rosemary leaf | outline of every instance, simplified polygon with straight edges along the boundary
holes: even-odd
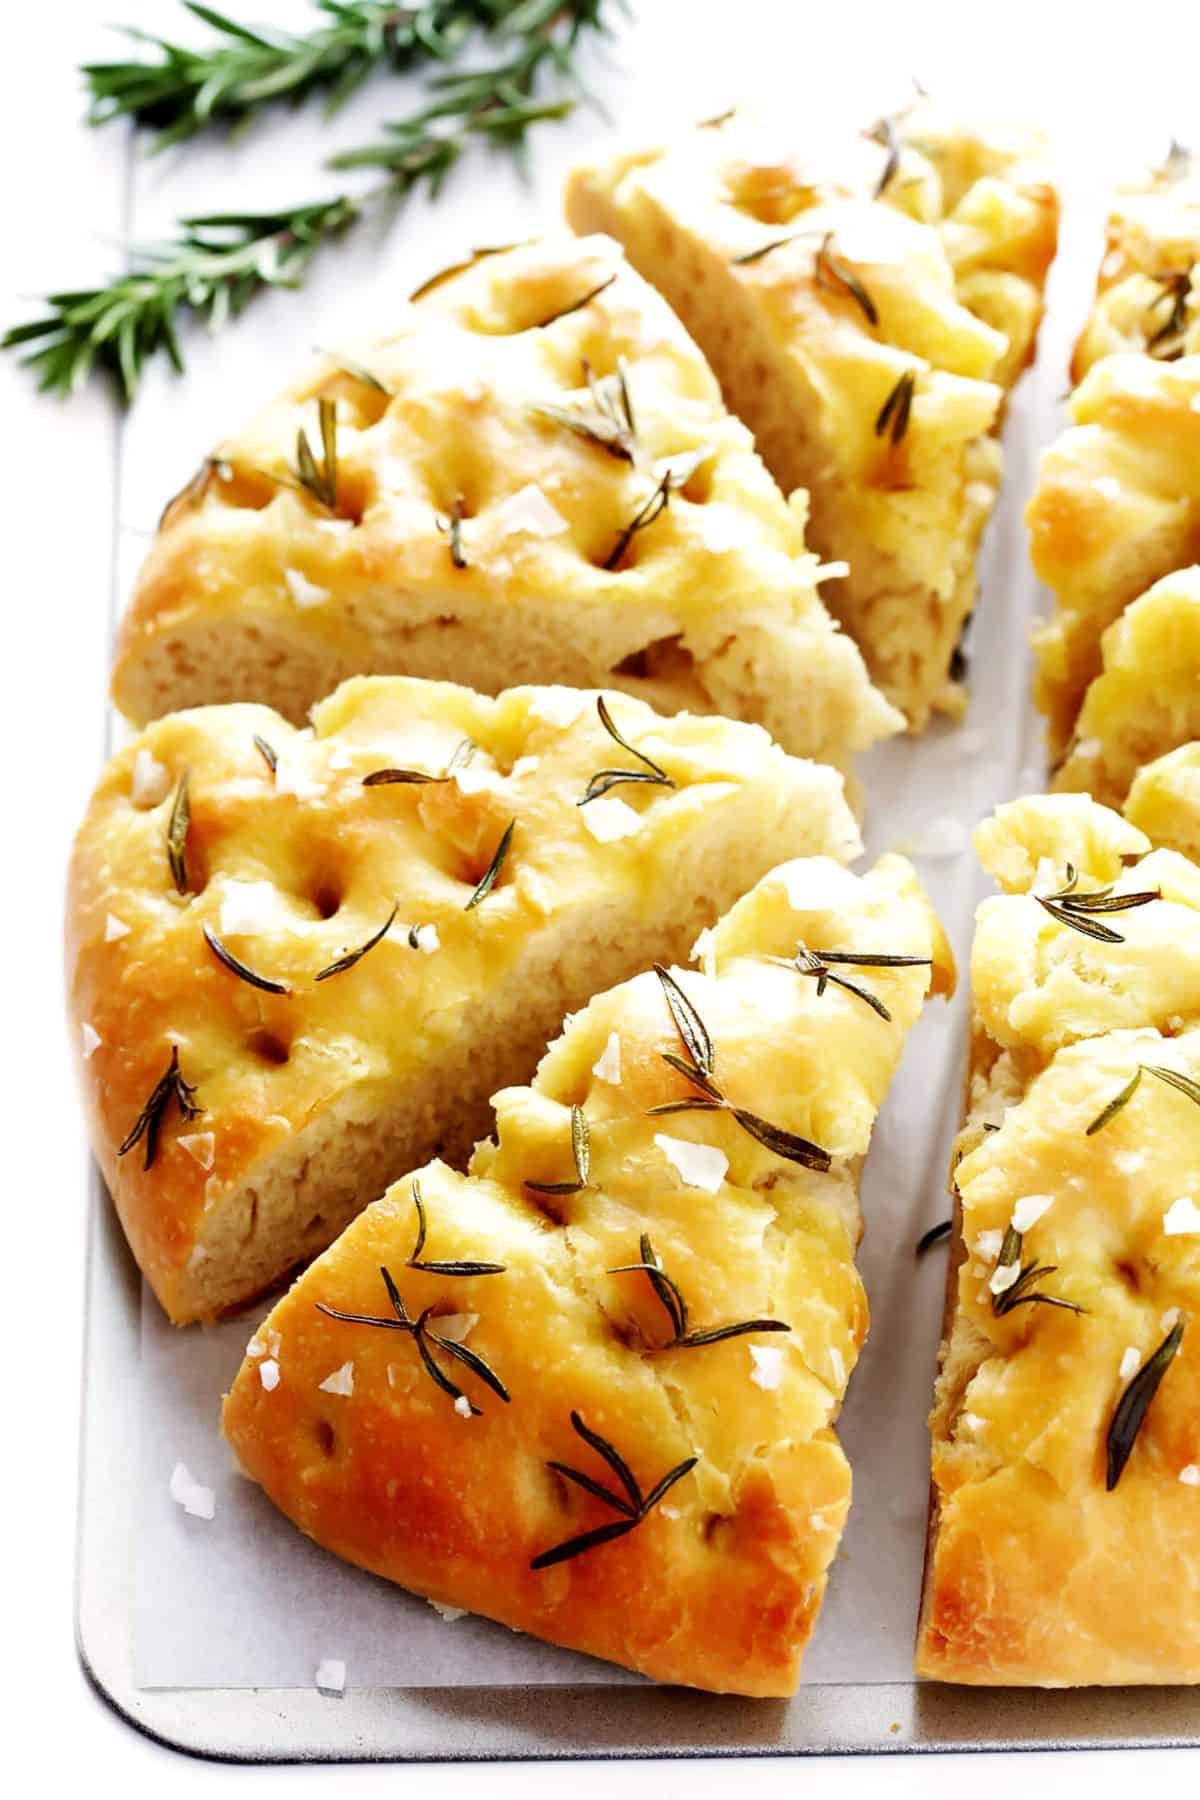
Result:
[[[535,329],[545,329],[559,320],[585,308],[617,280],[617,276],[615,272],[578,298],[537,322]]]
[[[285,983],[262,976],[251,969],[232,953],[207,923],[203,927],[204,938],[220,963],[233,974],[252,987],[273,995],[290,996],[293,990]]]
[[[322,460],[318,463],[304,429],[300,428],[297,433],[295,469],[291,472],[297,485],[332,512],[336,510],[338,498],[337,483],[336,402],[323,396],[317,399],[319,432],[322,446]]]
[[[632,463],[636,448],[636,428],[629,391],[625,359],[621,357],[614,375],[596,379],[587,360],[583,360],[583,372],[591,403],[590,407],[539,403],[532,408],[534,415],[562,425],[573,433],[594,443],[610,455]]]
[[[636,1510],[627,1499],[617,1495],[608,1487],[583,1472],[555,1459],[548,1459],[548,1466],[555,1470],[566,1479],[631,1519],[636,1518]]]
[[[406,1265],[415,1270],[451,1277],[473,1277],[506,1272],[506,1264],[473,1260],[423,1260],[421,1254],[425,1244],[427,1229],[427,1219],[418,1179],[414,1176],[410,1190],[418,1220],[417,1238]]]
[[[573,1429],[606,1462],[625,1490],[636,1511],[640,1512],[643,1503],[641,1489],[628,1464],[615,1447],[599,1433],[588,1427],[577,1410],[570,1414]]]
[[[456,569],[462,570],[470,566],[463,547],[462,536],[462,527],[464,516],[464,502],[462,497],[458,495],[453,503],[448,517],[444,520],[439,516],[435,521],[437,530],[448,536],[451,562]]]
[[[319,983],[346,971],[353,967],[373,948],[385,937],[396,917],[398,910],[397,902],[383,925],[361,945],[346,953],[316,974],[313,979]]]
[[[1182,1342],[1185,1322],[1179,1320],[1157,1349],[1131,1380],[1115,1408],[1106,1436],[1106,1489],[1111,1493],[1117,1486],[1159,1387]]]
[[[794,232],[779,236],[752,250],[731,259],[733,266],[749,266],[761,260],[776,250],[809,234],[802,232]]]
[[[512,819],[504,832],[489,864],[471,896],[465,904],[464,910],[472,910],[482,902],[492,891],[503,868],[511,846],[516,820]]]
[[[1134,1095],[1140,1083],[1143,1071],[1140,1064],[1125,1085],[1120,1090],[1105,1106],[1087,1127],[1085,1135],[1092,1136],[1099,1132],[1118,1115]]]
[[[184,1079],[180,1067],[178,1046],[173,1046],[168,1067],[153,1088],[137,1119],[118,1149],[118,1156],[124,1156],[144,1138],[145,1146],[143,1168],[148,1170],[155,1161],[159,1140],[168,1109],[173,1101],[182,1120],[187,1122],[199,1117],[203,1109],[194,1104],[195,1087]]]
[[[324,354],[333,357],[338,373],[390,399],[394,393],[373,372],[339,352],[317,350],[319,354]]]
[[[187,863],[187,843],[191,822],[190,799],[190,771],[185,769],[179,778],[168,820],[166,838],[166,852],[170,870],[177,892],[182,895],[189,893],[189,881]]]
[[[622,1515],[607,1524],[573,1537],[533,1558],[529,1566],[535,1570],[551,1567],[623,1536],[637,1527],[678,1481],[684,1478],[697,1464],[699,1458],[693,1455],[673,1467],[644,1495],[628,1464],[611,1443],[586,1425],[579,1413],[571,1412],[572,1429],[602,1458],[624,1489],[625,1500],[584,1472],[556,1460],[547,1464],[561,1475]]]
[[[643,765],[641,770],[601,769],[589,779],[584,795],[575,803],[582,806],[607,793],[616,786],[627,783],[659,785],[674,789],[677,785],[673,778],[654,760],[627,741],[616,728],[603,695],[597,697],[597,711],[604,729],[619,745]]]
[[[482,259],[523,247],[534,240],[530,239],[510,243],[477,247],[471,249],[465,257],[434,272],[409,293],[408,298],[410,303],[419,301],[444,283],[474,267]]]
[[[1145,1072],[1154,1076],[1185,1096],[1195,1104],[1200,1105],[1200,1084],[1190,1077],[1167,1067],[1155,1065],[1143,1065]]]
[[[269,741],[255,732],[252,740],[255,747],[261,755],[273,776],[277,769],[278,756],[276,751]]]
[[[831,250],[833,232],[827,232],[822,240],[815,259],[815,281],[817,286],[834,291],[844,291],[855,301],[873,328],[879,324],[878,308],[861,280],[850,266]]]
[[[652,493],[618,535],[603,565],[605,571],[615,570],[635,536],[655,522],[668,505],[672,486],[671,472],[667,470]]]
[[[910,370],[902,374],[890,392],[876,419],[874,429],[876,436],[888,436],[893,447],[897,446],[904,438],[908,430],[916,382],[916,373]]]
[[[641,1520],[634,1518],[622,1518],[568,1540],[533,1558],[530,1563],[531,1570],[543,1570],[613,1541],[632,1531]]]
[[[563,1195],[579,1192],[588,1185],[590,1173],[590,1130],[587,1118],[582,1108],[577,1104],[571,1106],[571,1144],[576,1173],[575,1181],[555,1183],[545,1183],[529,1180],[523,1184],[534,1191],[550,1195]]]
[[[953,1229],[953,1220],[949,1218],[938,1222],[926,1230],[917,1241],[914,1254],[919,1258],[936,1244],[949,1236]]]
[[[511,1397],[502,1380],[479,1353],[449,1339],[439,1337],[428,1322],[437,1318],[431,1305],[414,1320],[409,1314],[395,1282],[386,1266],[381,1266],[380,1271],[394,1316],[389,1318],[344,1311],[322,1302],[316,1302],[316,1310],[340,1322],[405,1332],[411,1335],[423,1366],[437,1388],[454,1401],[466,1399],[472,1415],[478,1416],[480,1410],[438,1364],[431,1346],[466,1367],[507,1404]]]
[[[885,162],[873,193],[873,198],[878,201],[890,185],[899,169],[901,145],[893,117],[884,115],[865,135],[885,148],[886,152]]]
[[[818,1172],[827,1172],[833,1163],[830,1153],[801,1136],[789,1132],[742,1108],[731,1107],[733,1116],[741,1128],[776,1155]]]
[[[712,1040],[695,1007],[671,974],[658,962],[653,965],[675,1026],[694,1066],[702,1075],[712,1078],[715,1066],[715,1053]]]

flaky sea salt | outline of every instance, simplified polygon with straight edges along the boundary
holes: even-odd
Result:
[[[1194,1487],[1200,1487],[1200,1465],[1193,1463],[1181,1468],[1178,1479],[1182,1484]]]
[[[131,927],[113,913],[106,914],[104,936],[105,942],[116,941],[129,934]]]
[[[522,533],[540,538],[555,536],[569,530],[568,521],[550,502],[541,488],[535,483],[529,483],[501,503],[492,515],[496,525],[503,535]]]
[[[780,1385],[783,1373],[784,1353],[777,1347],[750,1345],[749,1350],[752,1366],[750,1376],[751,1381],[760,1388],[767,1391],[776,1390]]]
[[[278,793],[292,795],[301,799],[316,798],[324,792],[323,785],[309,776],[298,758],[290,758],[280,752],[275,771],[275,788]]]
[[[80,1025],[81,1052],[84,1061],[89,1060],[102,1043],[102,1039],[91,1024],[85,1021]]]
[[[347,1397],[352,1395],[354,1390],[354,1365],[352,1360],[348,1360],[324,1379],[319,1385],[321,1390],[331,1394]]]
[[[981,1231],[976,1237],[975,1246],[980,1256],[990,1262],[994,1262],[1000,1252],[1003,1242],[1003,1233],[998,1229]]]
[[[514,763],[511,772],[512,776],[519,778],[536,771],[540,765],[540,757],[533,755],[519,757]]]
[[[1104,499],[1110,501],[1120,500],[1122,490],[1120,482],[1112,476],[1101,476],[1093,479],[1091,485],[1094,492]]]
[[[330,598],[330,592],[309,580],[303,573],[290,567],[284,567],[284,578],[294,603],[302,610],[326,603]]]
[[[465,1419],[471,1418],[471,1405],[466,1395],[461,1394],[455,1399],[454,1406],[455,1413]]]
[[[423,924],[416,927],[412,934],[417,949],[426,954],[433,954],[441,948],[440,938],[436,927],[431,924]]]
[[[499,792],[502,786],[502,778],[496,770],[471,762],[463,765],[454,771],[453,780],[461,792],[467,796],[482,792]]]
[[[1160,1329],[1167,1333],[1173,1330],[1179,1319],[1179,1308],[1172,1307],[1164,1311],[1160,1316]]]
[[[992,1295],[998,1296],[1008,1291],[1016,1282],[1020,1273],[1019,1259],[1012,1262],[999,1264],[992,1273],[988,1285]]]
[[[850,575],[850,566],[848,562],[842,561],[831,561],[827,563],[819,563],[813,572],[813,581],[818,584],[827,580],[844,579]]]
[[[621,1080],[621,1050],[619,1035],[613,1031],[608,1037],[603,1052],[593,1067],[592,1072],[597,1079],[609,1085],[619,1085]]]
[[[463,1312],[435,1316],[430,1324],[437,1336],[452,1342],[461,1343],[465,1340],[478,1322],[479,1314],[471,1312]]]
[[[1141,1358],[1139,1350],[1133,1346],[1129,1346],[1124,1349],[1119,1367],[1119,1375],[1122,1380],[1128,1381],[1137,1372],[1141,1365]]]
[[[839,1388],[844,1387],[847,1379],[844,1359],[841,1349],[836,1346],[831,1346],[829,1352],[829,1358],[835,1382]]]
[[[1042,1194],[1022,1197],[1013,1205],[1012,1224],[1017,1231],[1023,1234],[1031,1229],[1043,1216],[1053,1203],[1054,1196]]]
[[[144,746],[135,753],[131,781],[131,802],[139,808],[148,808],[158,805],[166,796],[169,785],[168,771]]]
[[[427,1602],[445,1623],[454,1622],[468,1614],[468,1609],[443,1603],[431,1598]]]
[[[321,1659],[314,1676],[314,1684],[318,1691],[325,1695],[338,1696],[344,1693],[346,1681],[346,1665],[344,1660],[332,1658]]]
[[[277,888],[269,881],[227,879],[223,885],[220,904],[220,929],[223,936],[260,933],[277,929],[280,923],[281,897]]]
[[[182,1149],[197,1162],[202,1169],[208,1171],[213,1168],[215,1157],[215,1136],[212,1131],[179,1135],[176,1140]]]
[[[1200,1208],[1190,1196],[1181,1196],[1173,1203],[1164,1216],[1163,1223],[1163,1230],[1166,1235],[1193,1235],[1200,1234]]]
[[[195,1480],[186,1464],[180,1461],[175,1464],[170,1478],[169,1487],[170,1496],[188,1515],[211,1521],[215,1514],[215,1496],[213,1490]]]
[[[655,1133],[654,1142],[663,1153],[686,1185],[714,1195],[719,1190],[728,1168],[728,1159],[722,1151],[714,1147],[679,1139],[663,1133]]]
[[[259,1374],[262,1387],[266,1392],[271,1392],[278,1386],[280,1378],[279,1364],[272,1358],[267,1358],[259,1363]]]
[[[830,857],[818,856],[793,860],[776,870],[776,877],[782,884],[793,909],[802,912],[831,910],[857,898],[859,890],[857,878]]]
[[[576,690],[562,687],[550,687],[539,691],[529,710],[531,716],[561,728],[569,727],[577,719],[588,703],[588,696]]]
[[[593,837],[600,843],[609,843],[637,832],[642,824],[642,817],[627,802],[617,796],[601,796],[579,809],[585,825]]]

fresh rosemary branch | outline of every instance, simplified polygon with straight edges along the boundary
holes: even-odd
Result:
[[[577,1435],[601,1457],[624,1492],[619,1493],[586,1473],[553,1459],[547,1464],[560,1475],[604,1503],[618,1516],[607,1524],[575,1536],[534,1557],[530,1564],[531,1569],[540,1570],[570,1559],[627,1534],[636,1528],[674,1485],[695,1467],[699,1459],[694,1455],[682,1461],[664,1475],[649,1492],[645,1494],[626,1460],[610,1442],[588,1426],[577,1411],[571,1411],[571,1425]]]
[[[1004,1316],[1020,1305],[1039,1304],[1081,1314],[1087,1310],[1076,1303],[1036,1290],[1034,1284],[1043,1277],[1057,1272],[1057,1265],[1039,1265],[1034,1261],[1022,1265],[1023,1234],[1010,1224],[1005,1233],[993,1276],[999,1271],[1012,1272],[1011,1281],[998,1291],[993,1287],[991,1305],[994,1316]]]
[[[639,1247],[640,1261],[610,1269],[608,1273],[642,1272],[646,1274],[655,1295],[668,1317],[672,1334],[668,1341],[652,1348],[662,1350],[701,1347],[743,1335],[770,1332],[791,1332],[788,1323],[771,1318],[757,1318],[704,1328],[689,1330],[689,1309],[678,1282],[666,1273],[647,1233],[641,1233]]]
[[[158,150],[215,126],[239,126],[270,104],[283,100],[295,106],[320,91],[326,95],[326,113],[334,112],[378,66],[399,72],[427,60],[448,61],[475,28],[498,29],[522,6],[522,0],[426,0],[425,5],[401,5],[392,0],[313,0],[322,21],[303,35],[250,27],[193,0],[182,0],[186,10],[218,34],[201,47],[186,46],[136,28],[123,28],[127,37],[158,52],[157,58],[140,57],[84,64],[82,71],[90,96],[89,122],[95,126],[123,118],[154,134]]]
[[[168,1066],[152,1090],[135,1123],[119,1147],[118,1156],[124,1156],[144,1138],[145,1146],[143,1168],[148,1170],[155,1160],[161,1130],[173,1101],[183,1122],[189,1122],[199,1116],[203,1109],[194,1103],[195,1087],[184,1079],[180,1066],[178,1046],[173,1046]]]
[[[1033,894],[1034,898],[1055,921],[1099,942],[1110,944],[1125,942],[1123,936],[1100,921],[1095,915],[1130,910],[1162,899],[1160,890],[1154,890],[1114,894],[1111,884],[1096,890],[1085,892],[1078,891],[1078,870],[1068,862],[1065,883],[1059,891],[1050,895]]]
[[[506,1265],[492,1262],[473,1260],[421,1260],[427,1233],[427,1217],[418,1180],[414,1175],[410,1194],[417,1214],[418,1227],[416,1239],[406,1266],[419,1271],[453,1277],[474,1277],[506,1272]]]
[[[53,292],[42,315],[13,327],[0,337],[0,349],[26,349],[25,360],[44,390],[70,395],[98,368],[114,377],[124,401],[131,401],[147,363],[164,356],[181,372],[180,324],[189,316],[217,331],[265,287],[299,287],[314,253],[386,198],[397,198],[425,184],[435,194],[468,145],[480,139],[520,155],[532,125],[571,112],[577,96],[561,87],[575,84],[574,51],[584,32],[603,29],[603,0],[464,0],[456,9],[468,21],[477,20],[515,47],[485,66],[436,78],[430,99],[405,118],[386,126],[387,138],[331,158],[330,168],[378,168],[384,177],[376,188],[265,212],[221,212],[182,218],[170,239],[129,247],[127,270],[101,286]],[[139,65],[96,65],[111,72],[90,77],[103,118],[125,113],[186,137],[191,113],[234,115],[249,110],[232,96],[251,103],[328,84],[336,94],[341,75],[324,81],[313,50],[309,85],[289,83],[278,69],[261,90],[224,85],[224,74],[210,92],[182,84],[175,98],[147,91],[148,76],[129,73]],[[332,18],[387,11],[428,31],[449,4],[387,8],[368,0],[319,0]],[[236,46],[276,43],[207,10],[193,7]],[[443,47],[426,53],[441,58],[458,49],[462,34],[447,26],[432,39]],[[283,65],[292,73],[306,61],[298,55]],[[555,78],[552,92],[540,95],[547,74]],[[155,39],[168,59],[170,47]]]
[[[678,784],[657,762],[628,742],[616,728],[603,695],[597,697],[597,710],[600,721],[606,731],[615,742],[644,766],[640,769],[602,769],[590,777],[584,794],[575,804],[580,807],[608,793],[614,787],[628,783],[658,785],[673,789]]]
[[[1184,1332],[1184,1322],[1179,1320],[1154,1353],[1133,1377],[1114,1410],[1106,1438],[1106,1488],[1110,1493],[1117,1486],[1159,1386],[1181,1345]]]
[[[508,1403],[511,1397],[502,1380],[479,1353],[456,1341],[439,1336],[430,1326],[430,1319],[436,1320],[433,1306],[426,1307],[414,1320],[409,1314],[390,1271],[381,1265],[380,1271],[394,1317],[349,1313],[320,1302],[316,1303],[317,1310],[334,1320],[403,1332],[412,1336],[424,1368],[436,1386],[455,1402],[457,1411],[459,1401],[470,1415],[478,1416],[480,1410],[436,1362],[431,1346],[464,1365],[503,1401]]]

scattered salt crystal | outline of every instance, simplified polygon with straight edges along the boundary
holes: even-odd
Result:
[[[144,809],[155,806],[165,798],[170,783],[167,769],[145,748],[139,748],[134,759],[131,783],[131,800],[134,805]]]
[[[967,1410],[961,1416],[960,1423],[970,1431],[981,1431],[985,1423],[981,1416]]]
[[[279,1331],[262,1326],[248,1344],[245,1353],[247,1357],[256,1358],[268,1354],[273,1357],[278,1357],[281,1341]]]
[[[115,941],[129,934],[131,928],[127,924],[112,913],[107,913],[105,921],[105,929],[104,936],[105,942]]]
[[[640,829],[643,819],[626,801],[616,796],[601,796],[580,809],[585,825],[593,837],[600,843],[608,843],[630,835]]]
[[[352,1360],[348,1360],[324,1379],[319,1385],[322,1391],[341,1396],[352,1396],[354,1389],[354,1365]]]
[[[826,580],[843,579],[850,575],[850,566],[848,562],[842,561],[832,561],[827,563],[819,563],[813,572],[813,581],[818,584]]]
[[[169,1485],[170,1496],[190,1516],[211,1520],[215,1513],[215,1495],[212,1489],[197,1482],[184,1462],[176,1462],[171,1475]]]
[[[179,1135],[177,1141],[181,1148],[197,1162],[206,1171],[213,1169],[215,1157],[215,1134],[211,1132],[205,1132]]]
[[[230,879],[223,884],[220,905],[220,929],[223,936],[259,933],[276,929],[280,922],[281,898],[279,892],[271,882]]]
[[[836,1346],[831,1346],[829,1352],[829,1358],[835,1381],[839,1388],[844,1387],[847,1378],[844,1359],[841,1349]]]
[[[1200,412],[1200,392],[1193,395],[1189,403],[1189,409],[1193,411]]]
[[[1053,1203],[1053,1195],[1028,1195],[1018,1200],[1013,1208],[1012,1223],[1015,1229],[1022,1234],[1030,1230],[1045,1213]]]
[[[493,516],[502,535],[522,533],[541,538],[558,535],[569,529],[568,521],[550,502],[537,483],[529,483],[501,503],[494,511]]]
[[[1164,1216],[1163,1223],[1163,1230],[1166,1235],[1191,1235],[1200,1234],[1200,1207],[1188,1196],[1181,1196],[1173,1203]]]
[[[479,1314],[464,1312],[436,1316],[432,1322],[432,1327],[438,1336],[457,1343],[463,1342],[477,1323]]]
[[[332,536],[343,536],[354,529],[354,520],[338,518],[336,519],[317,519],[312,521],[316,529]]]
[[[344,1693],[346,1680],[346,1665],[343,1660],[328,1658],[322,1660],[317,1667],[314,1678],[314,1685],[321,1693],[329,1695],[340,1695]]]
[[[666,1505],[660,1505],[658,1509],[660,1516],[673,1520],[678,1520],[682,1515],[679,1509]]]
[[[732,507],[711,503],[704,507],[699,516],[699,535],[703,545],[711,554],[718,555],[738,550],[746,544],[746,525],[743,516]]]
[[[502,778],[496,770],[479,766],[472,762],[464,765],[455,770],[453,779],[462,794],[471,795],[482,792],[498,792],[502,785]]]
[[[1143,1170],[1146,1160],[1145,1156],[1142,1152],[1134,1151],[1116,1151],[1111,1156],[1111,1161],[1114,1168],[1121,1174],[1127,1176],[1135,1175]]]
[[[448,1623],[453,1622],[467,1615],[468,1609],[443,1603],[431,1598],[427,1602],[443,1620]]]
[[[1200,1487],[1200,1465],[1192,1463],[1181,1469],[1178,1477],[1181,1483],[1189,1486]]]
[[[858,897],[859,885],[858,879],[828,856],[792,860],[775,871],[776,877],[783,885],[793,910],[804,912],[832,910]]]
[[[540,765],[540,756],[529,755],[518,758],[513,765],[511,773],[514,777],[520,777],[535,772]]]
[[[273,1359],[264,1359],[259,1365],[259,1372],[261,1384],[264,1390],[269,1392],[274,1390],[279,1384],[280,1376],[279,1364]]]
[[[1116,478],[1109,476],[1101,476],[1092,480],[1091,487],[1101,498],[1111,501],[1117,501],[1121,496],[1121,484]]]
[[[436,927],[431,924],[423,924],[415,928],[413,935],[417,949],[426,954],[432,954],[441,948],[440,938]]]
[[[456,1399],[454,1403],[454,1410],[460,1417],[467,1418],[471,1418],[471,1405],[466,1395],[460,1394]]]
[[[102,1044],[102,1040],[91,1024],[85,1021],[81,1025],[80,1029],[81,1041],[81,1051],[84,1061],[89,1060],[96,1050]]]
[[[331,753],[328,759],[328,766],[331,771],[343,771],[353,766],[354,757],[346,745],[338,745]]]
[[[530,715],[547,723],[563,728],[570,726],[589,703],[589,695],[580,691],[563,687],[550,687],[538,691],[530,707]]]
[[[285,581],[295,604],[302,609],[310,608],[324,603],[330,599],[330,592],[312,582],[300,572],[290,567],[285,567],[283,572]]]
[[[1019,1259],[1010,1263],[997,1265],[992,1274],[988,1284],[990,1290],[993,1295],[998,1296],[1009,1290],[1017,1281],[1020,1271]]]
[[[1089,760],[1093,760],[1099,757],[1103,748],[1101,740],[1097,738],[1088,738],[1077,742],[1073,749],[1073,755],[1078,758]]]
[[[981,1231],[976,1237],[975,1246],[979,1254],[989,1262],[994,1262],[1002,1247],[1003,1235],[999,1229]]]
[[[601,1056],[593,1066],[592,1072],[598,1080],[610,1085],[619,1085],[621,1080],[621,1052],[619,1035],[615,1033],[610,1033]]]
[[[1133,1346],[1128,1346],[1124,1350],[1119,1367],[1119,1375],[1122,1380],[1128,1380],[1137,1372],[1141,1365],[1141,1358],[1139,1350]]]
[[[750,1379],[756,1385],[766,1391],[777,1389],[780,1385],[783,1373],[784,1352],[776,1347],[750,1345],[749,1349],[752,1365]]]
[[[298,759],[290,759],[281,753],[277,761],[275,773],[275,788],[278,793],[289,794],[301,799],[312,799],[323,793],[324,789],[322,784],[313,780],[307,773]]]
[[[714,1194],[719,1190],[728,1168],[728,1158],[717,1148],[680,1139],[661,1133],[655,1133],[654,1141],[675,1169],[686,1185]]]

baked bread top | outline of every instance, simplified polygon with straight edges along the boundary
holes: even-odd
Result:
[[[841,145],[805,148],[794,121],[738,109],[663,146],[643,147],[579,167],[567,186],[567,214],[578,229],[605,228],[621,238],[634,264],[666,294],[713,364],[731,406],[751,425],[764,458],[784,488],[807,487],[812,499],[811,539],[825,555],[849,561],[849,576],[829,589],[828,602],[860,644],[875,677],[915,727],[961,699],[947,669],[974,595],[974,553],[999,480],[999,455],[989,439],[1008,387],[1033,352],[1045,273],[1055,248],[1057,207],[1037,133],[964,124],[926,100]]]
[[[1115,354],[1092,367],[1069,402],[1073,423],[1041,456],[1038,485],[1027,510],[1033,566],[1055,595],[1055,612],[1035,634],[1035,700],[1047,717],[1051,759],[1060,760],[1070,740],[1087,686],[1101,670],[1101,637],[1127,605],[1163,576],[1200,557],[1200,355],[1165,363],[1145,354]]]
[[[590,1001],[547,1052],[533,1084],[496,1095],[497,1140],[479,1146],[466,1177],[436,1161],[395,1185],[306,1273],[259,1329],[225,1406],[225,1429],[245,1469],[315,1541],[442,1604],[466,1608],[671,1682],[762,1696],[792,1692],[849,1505],[850,1469],[831,1429],[868,1320],[853,1257],[860,1232],[856,1177],[877,1110],[926,993],[952,986],[952,965],[941,931],[907,863],[890,856],[860,879],[822,858],[786,864],[755,887],[697,946],[704,970],[645,974]],[[828,986],[792,963],[800,947],[922,958],[912,967],[832,967]],[[444,1269],[446,1263],[504,1265],[489,1274]],[[484,1361],[474,1367],[446,1349],[447,1337]],[[420,1332],[404,1328],[387,1282]],[[877,1005],[836,981],[851,978]]]
[[[782,846],[848,858],[861,846],[836,772],[788,758],[756,727],[685,716],[664,720],[627,695],[607,697],[618,742],[603,727],[596,693],[525,687],[493,700],[451,685],[394,678],[353,680],[315,710],[312,730],[299,731],[263,707],[208,708],[160,720],[110,762],[75,844],[67,911],[68,984],[95,1147],[137,1259],[173,1319],[207,1318],[261,1290],[320,1247],[397,1173],[438,1149],[463,1157],[487,1125],[487,1097],[507,1074],[529,1072],[565,1009],[655,956],[677,954],[776,859]]]
[[[1061,790],[1089,792],[1104,804],[1120,808],[1140,767],[1200,737],[1200,567],[1193,566],[1167,575],[1127,607],[1102,638],[1102,668],[1086,692],[1066,759],[1055,775],[1055,786]]]
[[[609,240],[563,238],[484,255],[426,287],[380,340],[319,361],[209,457],[198,476],[168,507],[122,625],[113,680],[117,704],[135,721],[208,701],[263,700],[301,723],[309,707],[346,675],[395,672],[465,681],[487,692],[530,681],[627,688],[665,710],[715,711],[762,723],[792,752],[839,760],[900,724],[868,681],[857,648],[834,627],[818,597],[819,563],[804,545],[805,499],[787,504],[755,453],[750,433],[724,410],[714,377],[680,324]]]
[[[1124,810],[1127,818],[1157,845],[1176,850],[1200,865],[1200,742],[1190,742],[1141,768],[1131,786]]]
[[[960,1250],[932,1427],[935,1505],[916,1667],[921,1674],[955,1682],[1049,1685],[1200,1680],[1200,1341],[1194,1321],[1200,1290],[1200,870],[1171,852],[1153,852],[1128,822],[1076,795],[1019,801],[1001,809],[977,837],[982,859],[1011,891],[982,905],[972,963],[976,1018],[968,1117],[954,1154]],[[1118,909],[1078,898],[1110,887]],[[1061,894],[1058,917],[1032,896]]]
[[[1143,352],[1166,362],[1200,350],[1193,272],[1200,257],[1200,170],[1188,153],[1175,146],[1164,164],[1118,189],[1107,220],[1105,253],[1099,268],[1094,305],[1074,351],[1071,374],[1076,383],[1103,357],[1120,352]]]

